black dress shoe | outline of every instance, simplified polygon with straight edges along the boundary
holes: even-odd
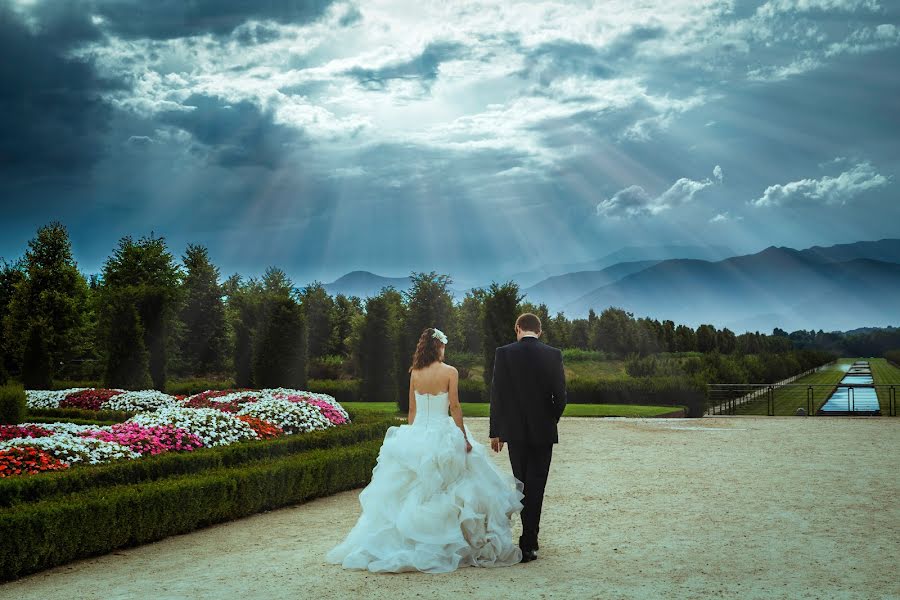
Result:
[[[522,558],[521,562],[524,563],[530,562],[537,559],[537,553],[533,550],[522,550]]]

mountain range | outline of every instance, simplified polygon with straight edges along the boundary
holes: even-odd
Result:
[[[699,248],[686,246],[630,247],[589,262],[541,267],[541,272],[554,273],[531,284],[538,271],[525,272],[507,278],[517,281],[530,302],[547,304],[551,313],[562,311],[569,317],[585,317],[591,308],[598,313],[610,306],[618,306],[636,315],[670,320],[694,326],[707,322],[736,331],[771,331],[775,326],[786,330],[805,329],[845,330],[868,326],[885,326],[900,323],[900,239],[884,239],[800,250],[772,246],[754,254],[719,258],[726,248],[709,248],[705,258],[698,258]],[[366,296],[375,294],[387,284],[404,291],[410,284],[410,278],[389,278],[358,270],[326,285],[329,292]],[[461,298],[465,291],[453,290],[454,297]],[[683,251],[693,256],[670,256]],[[566,267],[572,271],[555,272]],[[593,265],[599,268],[580,268]]]

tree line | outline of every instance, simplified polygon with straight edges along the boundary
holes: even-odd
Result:
[[[259,278],[234,274],[224,279],[204,246],[190,244],[177,259],[162,237],[152,234],[138,239],[122,237],[98,274],[86,276],[77,269],[66,227],[56,221],[39,229],[22,257],[14,262],[0,261],[0,381],[11,373],[30,388],[48,388],[54,380],[87,380],[125,389],[165,388],[168,378],[232,378],[238,387],[305,387],[309,379],[360,379],[360,395],[366,400],[405,400],[409,364],[420,332],[431,325],[447,332],[452,341],[447,353],[464,363],[479,355],[485,383],[489,381],[495,347],[514,341],[513,324],[518,313],[529,311],[539,315],[544,325],[544,341],[560,347],[602,352],[610,356],[631,357],[636,376],[650,367],[635,363],[639,359],[673,351],[736,356],[788,353],[796,346],[790,336],[735,332],[708,324],[696,327],[639,317],[613,306],[583,319],[570,319],[561,313],[551,315],[546,304],[530,304],[514,282],[497,283],[467,292],[459,302],[452,300],[450,276],[436,273],[413,273],[409,290],[384,289],[368,299],[329,293],[320,281],[298,289],[283,270],[272,266]]]

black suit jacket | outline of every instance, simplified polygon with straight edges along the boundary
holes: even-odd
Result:
[[[566,382],[561,351],[532,337],[524,337],[520,341],[496,348],[491,391],[490,414],[490,437],[497,437],[506,442],[558,443],[557,424],[566,406]]]

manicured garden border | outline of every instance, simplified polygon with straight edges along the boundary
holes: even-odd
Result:
[[[349,446],[317,450],[231,467],[226,467],[154,481],[89,490],[0,510],[0,580],[9,580],[81,558],[107,553],[118,548],[133,546],[192,531],[198,528],[358,487],[368,482],[380,447],[380,439]]]
[[[106,487],[150,482],[174,476],[201,474],[205,471],[222,468],[237,467],[255,461],[273,460],[310,450],[340,447],[374,440],[381,441],[388,427],[397,423],[396,419],[379,416],[359,416],[352,424],[324,430],[267,440],[248,441],[220,447],[198,449],[192,452],[175,452],[101,465],[77,465],[64,471],[0,479],[0,510],[22,504],[46,500],[53,497]]]

